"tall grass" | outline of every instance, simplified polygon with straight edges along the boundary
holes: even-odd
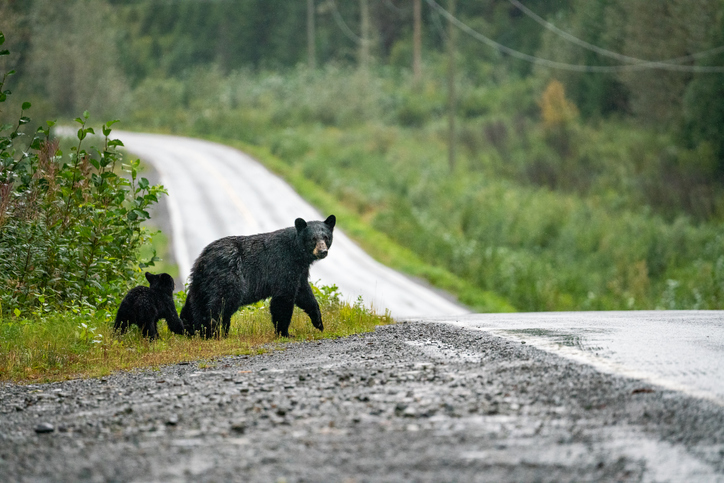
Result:
[[[335,287],[315,287],[325,326],[324,333],[314,329],[305,314],[297,309],[293,316],[289,340],[276,337],[267,306],[264,302],[243,308],[233,318],[228,338],[210,339],[180,337],[168,331],[164,323],[159,323],[160,339],[151,343],[134,327],[122,336],[112,331],[112,313],[103,311],[55,312],[41,318],[16,318],[0,320],[0,381],[31,381],[46,382],[81,377],[104,376],[116,371],[196,360],[213,360],[223,356],[253,354],[283,348],[279,343],[341,337],[356,333],[372,331],[375,326],[393,322],[387,314],[379,315],[364,307],[360,300],[351,304],[341,300]]]

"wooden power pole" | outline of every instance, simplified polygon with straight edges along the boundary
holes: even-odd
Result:
[[[370,20],[368,0],[360,0],[361,20],[361,32],[360,55],[360,66],[363,70],[367,70],[369,64],[370,52]]]
[[[455,167],[456,149],[456,128],[455,124],[456,110],[455,70],[455,42],[456,30],[452,21],[449,22],[448,49],[448,114],[449,120],[448,152],[449,168],[452,173]],[[451,16],[455,17],[456,0],[448,0],[448,10]]]
[[[315,9],[314,0],[307,0],[307,30],[308,64],[309,70],[314,70],[316,66],[315,18]]]
[[[419,87],[421,80],[421,0],[413,0],[413,74],[414,84]]]

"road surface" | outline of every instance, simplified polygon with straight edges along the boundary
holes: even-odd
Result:
[[[375,332],[340,339],[290,344],[255,357],[230,357],[202,364],[169,365],[153,370],[120,372],[104,378],[29,385],[0,385],[0,482],[290,482],[419,482],[564,483],[569,482],[724,483],[724,409],[721,405],[629,378],[607,374],[525,344],[446,323],[421,322],[379,327]]]
[[[243,152],[220,144],[183,137],[114,131],[114,136],[123,141],[127,150],[153,165],[160,175],[160,181],[168,190],[168,204],[173,232],[174,254],[181,276],[185,280],[195,259],[209,242],[230,235],[248,235],[293,226],[296,218],[323,220],[330,214],[322,214],[305,201],[287,184]],[[466,314],[468,310],[444,296],[375,261],[344,234],[345,219],[338,218],[332,247],[327,258],[312,265],[310,279],[326,285],[337,285],[346,300],[355,301],[360,295],[366,304],[381,313],[388,309],[393,317]]]

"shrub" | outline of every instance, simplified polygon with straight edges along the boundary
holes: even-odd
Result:
[[[86,112],[78,119],[77,144],[71,148],[69,156],[64,157],[57,140],[51,139],[50,132],[55,123],[49,121],[46,128],[38,128],[26,146],[19,146],[24,134],[21,129],[31,121],[24,113],[32,106],[26,101],[16,124],[0,126],[0,316],[11,311],[17,315],[28,312],[48,312],[60,306],[89,306],[98,308],[114,304],[138,273],[138,249],[148,237],[141,223],[150,217],[147,210],[164,191],[163,187],[150,185],[147,179],[138,177],[139,160],[124,164],[117,149],[122,143],[109,137],[114,121],[103,124],[103,148],[84,149],[84,141],[96,132],[87,125],[89,116]],[[0,85],[0,102],[5,102],[10,91],[2,90],[11,71],[3,76]],[[127,177],[119,176],[118,171],[126,171]]]

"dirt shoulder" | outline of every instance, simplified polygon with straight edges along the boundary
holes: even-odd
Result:
[[[318,342],[293,344],[260,356],[224,358],[210,368],[192,364],[168,366],[159,370],[117,374],[106,378],[31,386],[0,385],[0,473],[5,481],[446,481],[724,481],[724,407],[631,380],[604,374],[534,348],[475,331],[434,323],[404,323],[378,328],[374,333]]]

